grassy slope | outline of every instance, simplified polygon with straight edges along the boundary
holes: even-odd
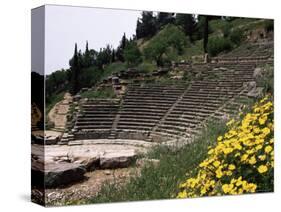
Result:
[[[63,99],[65,92],[61,92],[53,95],[52,96],[50,99],[49,103],[46,103],[46,114],[48,114],[50,110],[54,107],[56,103],[60,102],[62,99],[63,101]]]
[[[116,62],[112,63],[108,65],[104,68],[104,71],[101,78],[104,79],[109,76],[115,73],[117,73],[121,71],[121,70],[125,70],[127,67],[125,63],[119,62]]]
[[[186,47],[183,55],[178,55],[177,57],[177,61],[190,59],[192,56],[201,55],[203,51],[203,40],[197,40],[192,44],[188,43],[187,47]],[[264,26],[264,22],[263,20],[255,19],[239,18],[232,21],[231,24],[234,28],[239,27],[246,31],[249,30],[253,29],[257,27],[262,27]],[[209,36],[210,38],[216,36],[222,32],[224,26],[222,22],[219,20],[213,20],[209,22],[212,32]],[[142,39],[138,41],[138,45],[141,51],[150,41],[151,40],[144,40]],[[161,32],[162,31],[158,32],[161,33]]]
[[[81,95],[82,98],[88,98],[93,99],[98,98],[102,99],[109,98],[114,98],[116,96],[112,87],[107,87],[100,90],[93,90],[82,92]]]
[[[141,176],[132,178],[129,183],[122,187],[112,184],[105,184],[98,196],[86,201],[88,203],[98,203],[107,202],[128,201],[142,200],[165,199],[173,197],[177,190],[177,186],[182,180],[186,178],[186,172],[190,170],[194,170],[201,161],[206,157],[208,146],[214,142],[217,136],[225,132],[226,129],[224,123],[213,123],[206,128],[206,132],[202,133],[201,137],[191,144],[188,145],[175,151],[169,149],[164,147],[158,147],[151,152],[148,156],[149,158],[160,159],[160,163],[157,167],[151,166],[145,166],[141,172]],[[194,173],[188,173],[191,177]]]

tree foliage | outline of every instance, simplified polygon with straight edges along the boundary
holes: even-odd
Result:
[[[78,54],[77,49],[77,44],[75,44],[75,47],[73,59],[71,65],[70,63],[71,77],[71,90],[70,90],[72,94],[76,94],[79,90],[79,75],[81,71],[81,58],[78,57],[81,57],[81,54]]]
[[[215,56],[224,51],[228,51],[232,49],[232,45],[231,41],[227,38],[221,37],[213,37],[215,38],[211,38],[209,42],[207,51],[211,56]]]
[[[125,33],[124,33],[120,42],[119,46],[117,47],[116,54],[116,59],[122,62],[124,62],[124,50],[128,42],[128,39],[126,37]]]
[[[164,26],[168,24],[174,23],[175,20],[174,13],[162,12],[158,12],[156,19],[157,21],[157,28],[158,30],[162,28]]]
[[[185,35],[177,26],[171,25],[169,24],[160,32],[152,38],[148,44],[144,49],[145,58],[153,60],[156,62],[157,66],[163,66],[163,57],[165,53],[169,53],[167,52],[172,49],[176,50],[178,54],[182,54],[185,46],[186,44],[186,39]]]
[[[129,66],[134,66],[140,64],[142,61],[142,55],[135,41],[132,41],[128,43],[124,50],[124,58],[128,65]]]
[[[190,14],[179,14],[181,13],[177,14],[176,15],[175,21],[177,25],[182,27],[186,35],[189,36],[190,42],[193,42],[194,40],[194,34],[196,30],[196,21],[194,15]]]
[[[153,12],[144,11],[143,13],[142,11],[142,16],[141,18],[137,20],[136,34],[136,38],[138,39],[143,38],[149,38],[156,34],[157,30],[158,30],[157,23],[157,19],[153,14]]]

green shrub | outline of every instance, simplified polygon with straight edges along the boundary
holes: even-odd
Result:
[[[125,47],[124,52],[124,57],[126,62],[129,67],[132,67],[141,63],[142,61],[142,55],[140,51],[137,46],[136,42],[131,42]]]
[[[231,41],[227,38],[221,37],[213,37],[215,38],[210,38],[208,45],[208,52],[211,56],[215,56],[222,52],[226,51],[230,51],[232,49],[232,45]]]
[[[233,29],[229,35],[229,38],[231,42],[238,46],[243,41],[244,35],[242,30],[240,29],[235,29],[234,31]]]
[[[266,20],[264,23],[264,27],[267,32],[273,31],[274,29],[274,21],[272,20]]]
[[[158,66],[162,66],[164,62],[163,59],[165,54],[172,50],[170,49],[172,48],[178,53],[176,54],[181,54],[184,52],[184,48],[186,45],[187,41],[185,34],[179,28],[179,27],[169,24],[167,26],[151,39],[149,43],[145,46],[144,50],[144,54],[146,58],[146,59],[153,60],[157,63]]]
[[[225,21],[222,27],[223,36],[225,37],[225,38],[229,36],[231,32],[232,24],[230,23],[231,22]]]
[[[155,70],[157,70],[157,66],[154,64],[146,62],[144,62],[140,64],[135,68],[141,72],[147,72],[145,73],[150,72],[151,72]]]
[[[257,81],[258,86],[263,87],[264,89],[264,93],[273,93],[274,91],[274,70],[272,66],[267,65],[262,69],[264,70],[260,76],[258,76]]]

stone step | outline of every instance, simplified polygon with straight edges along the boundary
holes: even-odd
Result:
[[[132,122],[136,123],[134,122],[147,123],[155,122],[161,120],[158,118],[159,119],[152,118],[148,118],[146,119],[141,116],[137,118],[133,118],[127,119],[129,118],[120,117],[119,122],[120,124],[120,122],[124,122],[128,123]]]
[[[77,130],[84,129],[109,129],[113,126],[111,125],[96,125],[90,124],[92,125],[88,125],[78,126],[76,124],[75,128],[79,129]]]
[[[201,122],[200,119],[197,119],[197,117],[189,118],[190,119],[181,117],[177,118],[173,118],[168,116],[164,121],[164,123],[178,124],[182,124],[181,123],[187,126],[191,125],[189,124],[193,124],[195,125]]]
[[[119,125],[118,123],[117,129],[122,129],[133,130],[137,130],[150,131],[152,128],[152,126],[148,126],[134,125]]]
[[[172,105],[172,102],[166,102],[160,101],[154,102],[148,101],[142,102],[144,101],[128,101],[130,102],[126,102],[125,106],[131,106],[140,105],[140,104],[144,106],[156,106],[154,105],[168,106]]]
[[[167,109],[163,109],[159,108],[161,109],[147,108],[143,108],[139,107],[141,108],[124,108],[122,109],[122,113],[124,113],[124,111],[136,112],[140,112],[147,113],[145,112],[150,113],[164,113],[168,110]]]
[[[125,120],[127,119],[132,120],[141,120],[139,119],[144,120],[149,120],[147,121],[154,120],[159,120],[162,118],[160,117],[164,117],[162,115],[158,115],[152,114],[153,115],[148,115],[144,114],[146,115],[140,114],[139,115],[135,114],[130,115],[122,114],[124,115],[120,115],[120,119]]]
[[[80,126],[91,125],[95,126],[93,125],[99,125],[97,126],[102,125],[112,125],[113,121],[104,121],[100,122],[86,121],[82,121],[84,122],[79,121],[78,123],[78,120],[75,124],[75,126]]]
[[[90,122],[88,121],[95,122],[111,121],[111,122],[113,121],[115,117],[113,116],[110,117],[106,116],[104,117],[91,117],[89,118],[85,117],[81,117],[77,118],[77,122],[82,122],[80,123],[85,122]]]
[[[186,115],[180,114],[176,114],[170,113],[165,120],[175,120],[179,119],[188,120],[201,121],[205,118],[203,117],[202,117],[194,115],[190,115],[184,114]]]
[[[184,136],[188,136],[190,134],[183,132],[179,132],[178,130],[174,130],[166,129],[157,128],[156,131],[157,133],[161,132],[159,133],[164,133],[174,135],[180,137]]]
[[[221,105],[217,104],[205,104],[205,106],[202,102],[202,104],[190,103],[186,103],[180,102],[174,107],[177,108],[195,108],[210,109],[215,109],[219,107]]]
[[[154,124],[151,120],[151,122],[143,122],[131,120],[130,121],[126,120],[126,121],[121,120],[118,122],[118,126],[125,126],[129,125],[134,126],[145,126],[150,127],[155,126],[155,121]]]

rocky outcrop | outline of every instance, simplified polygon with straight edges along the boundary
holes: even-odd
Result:
[[[86,171],[93,171],[97,169],[112,169],[128,167],[133,164],[137,156],[146,152],[149,147],[153,146],[151,142],[138,141],[132,140],[119,140],[117,139],[113,141],[107,140],[90,140],[80,141],[79,145],[42,145],[32,144],[32,176],[34,184],[43,187],[57,187],[81,180],[83,177]]]
[[[135,160],[136,156],[136,152],[133,150],[121,150],[123,151],[113,152],[107,152],[100,156],[100,168],[105,169],[123,168],[126,167],[130,166]]]
[[[76,182],[83,179],[86,172],[86,168],[84,165],[76,163],[52,163],[46,164],[34,162],[32,164],[32,178],[33,182],[37,183],[37,185],[42,187],[43,186],[47,188],[54,187],[56,187],[66,185],[73,182]]]

